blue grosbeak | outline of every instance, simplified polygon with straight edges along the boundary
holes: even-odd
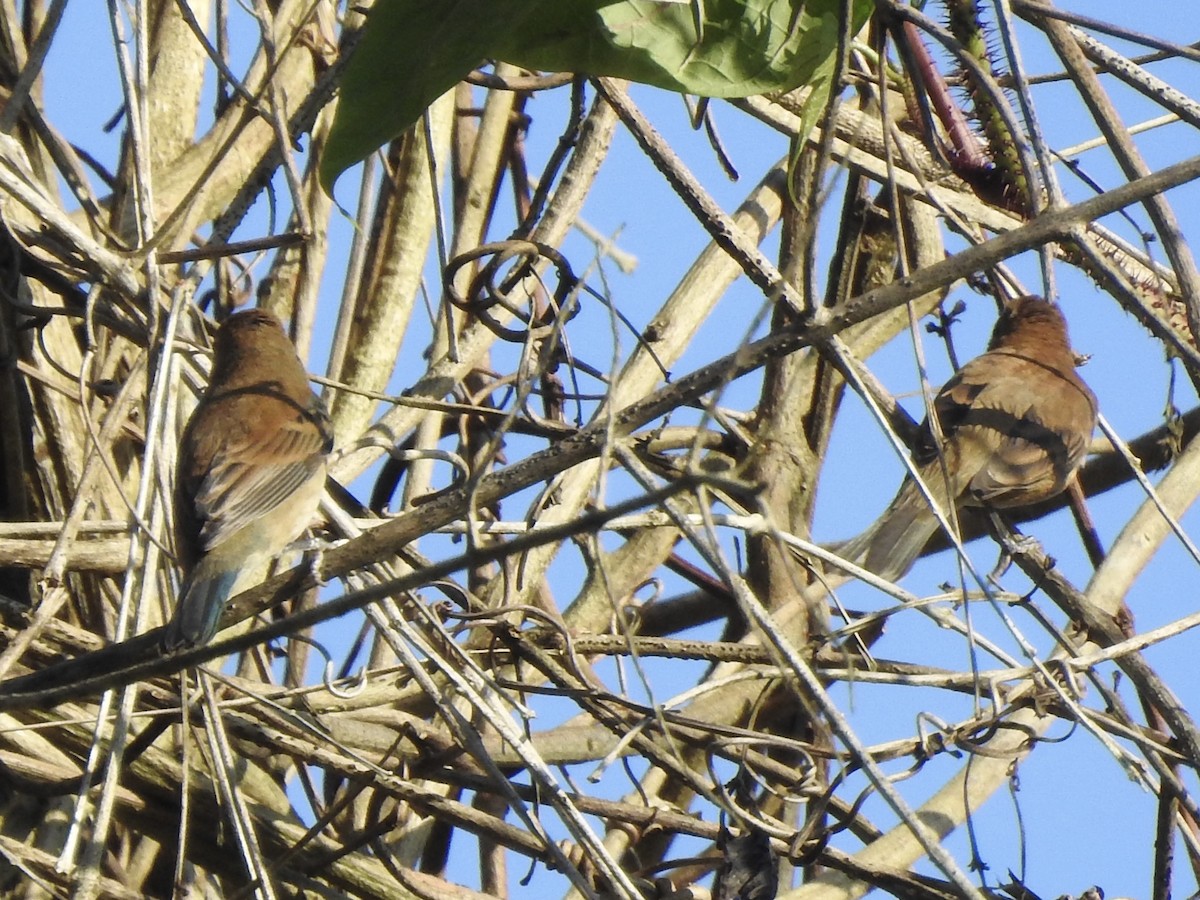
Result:
[[[266,561],[273,559],[305,530],[320,500],[333,436],[323,402],[311,391],[306,370],[279,321],[270,313],[254,309],[231,315],[217,331],[209,385],[184,430],[178,454],[175,496],[176,541],[185,576],[178,604],[162,642],[168,650],[205,644],[214,634],[228,598],[249,585]]]
[[[1090,388],[1077,376],[1064,318],[1055,303],[1029,295],[1007,304],[994,328],[987,352],[962,366],[943,387],[932,404],[940,426],[945,475],[929,422],[925,423],[912,459],[940,508],[948,512],[951,500],[960,507],[1010,508],[1036,503],[1063,492],[1085,457],[1097,417],[1097,401]],[[841,556],[888,580],[895,580],[907,572],[939,525],[914,480],[908,475],[885,513],[863,533],[835,548]]]

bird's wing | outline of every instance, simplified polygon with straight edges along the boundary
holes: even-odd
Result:
[[[1015,503],[1025,504],[1060,491],[1084,454],[1095,420],[1095,400],[1073,371],[1064,372],[1037,359],[1003,351],[994,351],[969,362],[944,386],[935,403],[944,435],[953,446],[958,459],[959,489],[975,500],[999,506]]]
[[[274,509],[294,492],[324,469],[325,456],[329,449],[329,437],[322,409],[302,410],[278,401],[258,404],[259,419],[215,453],[195,495],[194,508],[201,524],[200,545],[206,551],[221,543],[240,528]]]

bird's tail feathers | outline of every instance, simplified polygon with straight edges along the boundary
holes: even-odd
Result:
[[[239,572],[226,570],[190,580],[181,593],[175,613],[164,634],[163,647],[169,651],[202,645],[208,642],[216,632],[220,617],[232,592]]]
[[[857,536],[831,548],[846,560],[862,567],[888,581],[896,581],[910,569],[929,540],[937,530],[938,522],[912,479],[905,479],[901,488],[885,512],[870,526]]]

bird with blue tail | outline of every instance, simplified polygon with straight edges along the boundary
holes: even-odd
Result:
[[[332,429],[323,401],[311,391],[306,369],[278,319],[264,310],[252,309],[231,315],[217,330],[209,384],[183,432],[177,459],[175,494],[176,543],[184,578],[176,609],[163,637],[163,648],[170,651],[206,644],[215,634],[229,598],[260,579],[263,568],[304,532],[318,507],[326,479],[326,462],[333,443]]]

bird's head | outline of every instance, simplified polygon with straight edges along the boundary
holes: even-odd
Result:
[[[292,342],[278,318],[265,310],[251,309],[234,314],[226,319],[218,329],[214,339],[214,356],[208,392],[227,393],[253,384],[274,383],[290,396],[307,399],[310,392],[307,373]]]
[[[1027,295],[1005,303],[1000,316],[993,329],[988,349],[993,350],[1009,347],[1050,346],[1070,352],[1065,320],[1057,304],[1036,295]]]

